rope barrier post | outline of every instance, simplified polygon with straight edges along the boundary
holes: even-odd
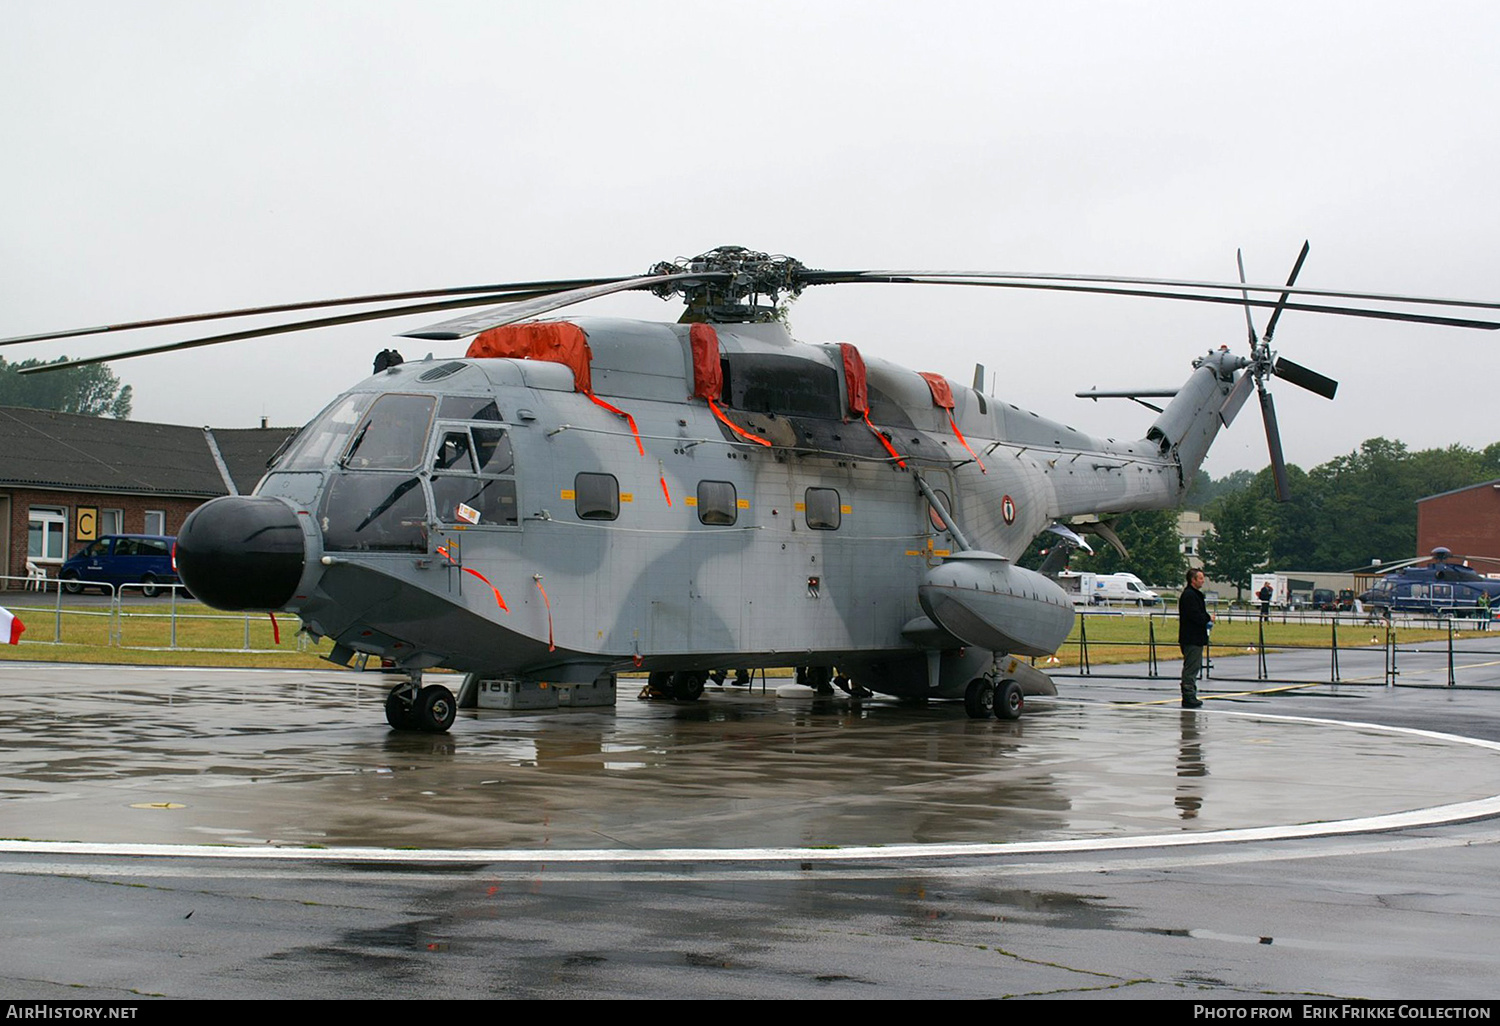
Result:
[[[1338,618],[1336,613],[1331,622],[1332,626],[1331,633],[1331,682],[1336,684],[1340,681],[1338,655]]]
[[[1454,662],[1453,636],[1454,632],[1453,621],[1451,616],[1448,620],[1447,653],[1447,683],[1450,688],[1456,685]]]
[[[1258,634],[1258,664],[1257,668],[1258,680],[1263,681],[1267,679],[1268,674],[1266,662],[1264,631],[1265,621],[1259,621]]]
[[[1159,677],[1157,656],[1156,637],[1154,627],[1154,613],[1148,616],[1148,677],[1154,679]]]
[[[1080,617],[1079,624],[1080,629],[1079,646],[1080,673],[1085,676],[1090,675],[1090,671],[1086,625],[1088,617]]]
[[[1388,619],[1386,626],[1386,685],[1390,687],[1394,686],[1396,677],[1398,673],[1396,655],[1396,638],[1394,624]]]

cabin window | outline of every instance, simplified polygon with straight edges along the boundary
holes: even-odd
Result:
[[[435,397],[393,393],[380,396],[357,428],[340,462],[343,467],[367,470],[413,470],[420,466],[435,405]]]
[[[697,496],[697,511],[700,522],[707,525],[728,526],[736,523],[738,514],[736,489],[732,483],[720,481],[703,481],[698,483]]]
[[[928,506],[929,520],[934,530],[942,532],[948,529],[937,509],[929,503]],[[947,493],[940,489],[933,489],[934,493],[937,497],[943,508],[951,510],[951,504]]]
[[[425,552],[427,508],[419,477],[384,473],[340,473],[333,475],[324,498],[319,525],[322,531],[325,549],[330,551]]]
[[[841,520],[841,510],[839,493],[836,489],[816,488],[807,488],[805,495],[805,518],[808,527],[815,530],[838,530]]]
[[[575,512],[580,519],[611,521],[618,519],[620,502],[618,483],[614,475],[594,473],[579,473],[575,479]]]

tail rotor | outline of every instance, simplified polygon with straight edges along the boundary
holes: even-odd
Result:
[[[1227,428],[1244,403],[1252,386],[1257,390],[1265,428],[1277,500],[1283,503],[1290,498],[1288,479],[1273,398],[1267,386],[1269,378],[1278,377],[1330,400],[1334,397],[1338,383],[1322,374],[1280,357],[1270,347],[1277,324],[1311,247],[1305,241],[1286,282],[1286,288],[1273,310],[1263,335],[1256,334],[1248,291],[1242,291],[1250,350],[1250,358],[1244,373],[1231,391],[1220,410],[1221,420]],[[1241,284],[1246,283],[1242,252],[1236,251]]]

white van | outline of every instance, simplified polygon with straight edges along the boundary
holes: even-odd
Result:
[[[1161,601],[1159,594],[1149,589],[1136,575],[1130,573],[1098,574],[1095,580],[1094,598],[1096,603],[1119,602],[1145,606],[1158,605]]]

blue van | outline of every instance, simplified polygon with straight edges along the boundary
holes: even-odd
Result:
[[[71,594],[78,594],[91,585],[105,585],[140,584],[142,593],[147,597],[157,596],[163,586],[177,584],[179,580],[173,565],[172,552],[176,537],[140,535],[106,535],[88,544],[60,567],[59,577],[64,590]],[[100,587],[105,592],[111,591],[109,587]]]

